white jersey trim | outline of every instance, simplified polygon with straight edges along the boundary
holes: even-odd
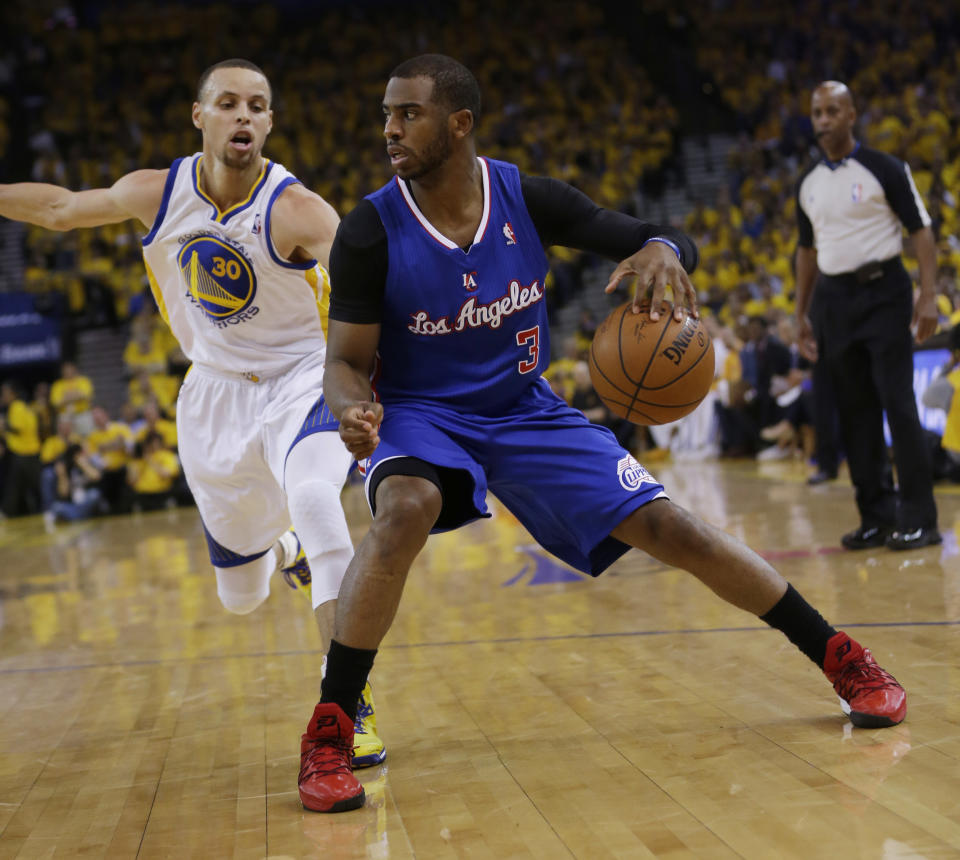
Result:
[[[404,181],[398,175],[395,179],[409,208],[421,225],[438,243],[451,250],[459,249],[458,245],[437,230],[422,213]],[[490,187],[488,166],[484,158],[478,156],[477,160],[481,167],[483,190],[483,212],[475,235],[472,244],[477,244],[482,240],[488,223],[490,210]]]

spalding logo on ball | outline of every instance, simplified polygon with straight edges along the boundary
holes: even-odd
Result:
[[[660,320],[652,321],[649,316],[649,305],[643,306],[637,315],[632,312],[632,300],[613,310],[596,331],[589,354],[589,367],[592,384],[603,402],[616,415],[637,424],[652,425],[668,423],[691,413],[708,393],[714,378],[714,352],[711,338],[701,321],[684,310],[681,323],[673,319],[673,307],[667,303],[662,304]]]

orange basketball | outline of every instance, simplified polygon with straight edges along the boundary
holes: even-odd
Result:
[[[668,423],[691,413],[708,393],[714,377],[714,351],[711,338],[701,320],[695,319],[685,309],[682,322],[673,319],[673,306],[664,302],[659,321],[650,321],[648,304],[636,315],[631,310],[632,302],[627,302],[612,311],[595,332],[589,355],[591,381],[600,398],[613,413],[636,424],[653,425]]]

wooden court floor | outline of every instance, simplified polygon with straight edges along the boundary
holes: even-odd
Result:
[[[318,695],[320,653],[308,603],[276,580],[270,601],[248,617],[221,610],[194,509],[104,519],[45,531],[39,518],[0,523],[0,858],[641,858],[960,858],[960,487],[937,488],[944,545],[906,553],[839,551],[838,536],[855,524],[851,487],[844,481],[809,489],[799,463],[672,463],[653,468],[676,499],[763,552],[830,620],[864,642],[909,691],[909,716],[898,728],[853,730],[822,674],[779,634],[718,600],[694,579],[634,551],[593,582],[539,552],[509,514],[431,540],[411,575],[397,620],[382,648],[373,676],[381,732],[390,750],[386,765],[360,773],[369,797],[365,809],[330,817],[303,811],[296,794],[299,739]],[[357,540],[368,518],[358,487],[344,495]]]

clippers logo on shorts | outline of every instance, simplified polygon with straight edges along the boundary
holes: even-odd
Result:
[[[656,479],[633,457],[628,455],[619,461],[617,467],[618,478],[623,488],[630,492],[636,491],[645,483],[656,483]]]
[[[219,327],[242,322],[257,314],[259,309],[251,306],[256,293],[256,279],[252,265],[237,248],[215,236],[209,235],[193,236],[185,241],[178,255],[178,264],[188,290],[187,295],[204,313],[209,320]]]

